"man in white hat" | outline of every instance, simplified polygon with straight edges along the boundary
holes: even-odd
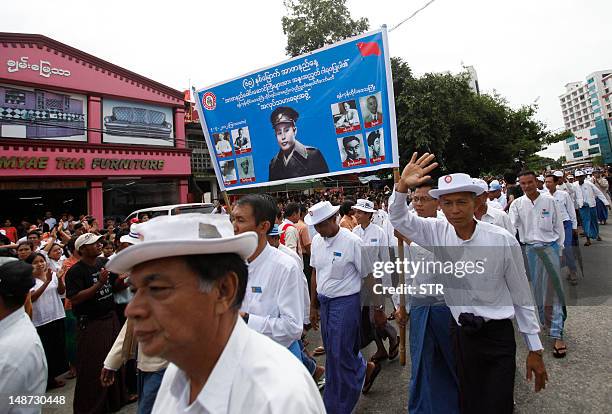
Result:
[[[556,201],[562,220],[564,228],[564,243],[563,254],[565,265],[570,269],[568,278],[571,285],[577,285],[577,279],[576,275],[577,269],[573,253],[573,240],[578,237],[577,230],[577,219],[573,201],[568,193],[558,188],[559,176],[552,174],[548,174],[545,179],[545,185],[549,193]]]
[[[372,201],[365,199],[358,199],[356,203],[352,208],[355,212],[355,217],[358,223],[352,232],[358,236],[362,241],[364,248],[364,252],[368,252],[370,263],[378,262],[383,263],[390,261],[390,258],[387,235],[383,229],[372,222],[373,216],[377,211]],[[381,303],[373,303],[369,305],[370,322],[373,326],[373,335],[377,346],[377,350],[370,360],[376,362],[388,359],[391,360],[395,359],[399,353],[399,340],[396,329],[392,325],[388,323],[384,308],[384,296]],[[385,273],[382,278],[382,286],[391,287],[392,283],[390,274]],[[385,339],[389,341],[389,352],[385,349],[384,342]],[[362,330],[367,328],[362,325]]]
[[[459,396],[459,387],[456,370],[456,360],[451,333],[452,314],[444,301],[443,292],[421,292],[406,296],[406,312],[400,312],[399,295],[394,295],[393,299],[397,308],[396,317],[400,326],[405,324],[404,319],[407,315],[410,321],[409,338],[411,369],[409,391],[408,412],[416,414],[426,414],[435,413],[456,414],[460,413]],[[429,191],[438,187],[433,180],[429,179],[417,185],[414,190],[411,202],[418,217],[431,219],[444,218],[438,211],[439,204],[437,199],[429,195]],[[428,272],[419,268],[412,273],[405,273],[404,284],[416,287],[432,283],[436,284],[441,281],[438,274]],[[410,240],[406,258],[413,263],[431,263],[435,259],[433,253]]]
[[[115,312],[115,304],[113,298],[113,286],[117,278],[117,274],[112,274],[105,267],[109,259],[99,257],[102,250],[101,235],[86,233],[78,237],[75,242],[75,248],[81,259],[66,272],[66,296],[71,302],[73,311],[77,319],[77,343],[75,367],[77,376],[73,404],[74,413],[86,413],[112,411],[118,411],[127,399],[122,375],[117,375],[117,380],[109,387],[102,387],[99,376],[103,362],[120,330],[121,326]]]
[[[483,189],[483,193],[477,197],[477,205],[475,211],[475,217],[477,220],[496,225],[507,230],[510,234],[515,235],[516,230],[513,226],[507,213],[503,209],[499,208],[491,207],[488,196],[488,191],[489,187],[483,179],[473,179],[474,184],[478,185]],[[495,201],[498,205],[500,204]]]
[[[566,180],[563,172],[559,170],[555,170],[552,175],[557,178],[557,189],[567,192],[571,199],[575,205],[575,201],[576,195],[574,186]]]
[[[333,206],[327,201],[322,201],[311,207],[305,217],[305,223],[314,226],[318,234],[313,237],[311,248],[311,264],[313,268],[310,321],[314,330],[318,329],[318,322],[321,321],[321,334],[326,355],[326,384],[323,398],[327,411],[331,413],[352,413],[362,392],[367,394],[380,370],[380,365],[370,362],[366,363],[360,351],[360,323],[361,311],[360,294],[363,279],[371,272],[362,265],[362,240],[346,228],[341,228],[337,222],[339,206]]]
[[[555,340],[553,348],[553,355],[558,358],[564,357],[566,353],[566,346],[563,340],[563,330],[566,317],[565,297],[561,280],[560,260],[565,237],[565,233],[562,216],[557,203],[554,198],[547,193],[541,193],[537,188],[535,172],[527,171],[519,174],[519,182],[524,194],[511,205],[509,214],[513,224],[518,230],[520,240],[525,246],[525,250],[529,267],[529,274],[535,295],[541,322],[549,328],[549,336]],[[552,317],[546,314],[545,308],[552,307]]]
[[[281,412],[322,413],[324,409],[317,389],[305,368],[282,346],[247,327],[239,312],[246,290],[248,275],[246,260],[257,250],[258,236],[253,231],[235,235],[227,216],[219,215],[186,214],[174,216],[159,216],[137,227],[144,241],[115,255],[108,264],[109,269],[118,273],[130,272],[130,279],[135,295],[126,310],[127,317],[134,322],[134,333],[144,354],[158,356],[171,362],[166,371],[152,413],[205,412],[239,413],[250,412],[276,413]]]
[[[267,336],[288,349],[301,361],[301,353],[299,342],[303,329],[304,306],[303,301],[303,280],[302,271],[290,257],[269,245],[267,235],[274,225],[278,209],[273,199],[266,195],[254,194],[240,198],[232,211],[234,230],[236,234],[255,232],[258,237],[258,245],[254,253],[248,257],[248,267],[249,275],[245,297],[240,310],[245,321],[250,328]]]
[[[585,172],[578,170],[574,173],[577,180],[577,192],[581,193],[582,204],[579,204],[579,210],[585,235],[586,235],[587,240],[584,245],[589,247],[591,244],[591,240],[595,238],[598,242],[602,240],[599,233],[599,224],[597,219],[596,198],[597,198],[608,208],[610,208],[610,204],[602,192],[593,184],[591,180],[586,180]]]
[[[535,392],[545,387],[547,376],[542,357],[542,345],[538,334],[540,330],[524,268],[519,244],[513,236],[497,226],[475,220],[476,197],[483,192],[482,188],[474,184],[468,174],[453,174],[440,177],[437,189],[429,191],[429,195],[438,199],[446,219],[421,218],[407,210],[406,191],[430,179],[429,173],[437,166],[433,154],[425,154],[418,158],[415,152],[403,171],[394,193],[394,199],[389,208],[391,220],[398,232],[422,246],[436,251],[436,258],[458,256],[459,260],[450,261],[453,268],[444,288],[445,299],[457,324],[455,334],[462,405],[465,412],[512,412],[516,353],[514,330],[511,319],[515,317],[529,349],[526,365],[528,380],[535,374]],[[467,273],[467,263],[471,263],[470,268],[474,271]]]

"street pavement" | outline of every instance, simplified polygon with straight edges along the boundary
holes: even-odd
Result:
[[[603,242],[595,242],[589,247],[582,246],[585,239],[581,238],[581,250],[584,262],[584,276],[575,287],[565,283],[565,290],[568,303],[565,337],[568,348],[567,358],[555,359],[552,355],[552,342],[542,336],[545,348],[544,359],[549,378],[546,389],[536,394],[533,390],[533,383],[525,380],[525,360],[528,350],[517,331],[517,368],[515,386],[515,414],[578,413],[612,413],[612,224],[600,226]],[[407,411],[408,385],[410,374],[410,359],[408,354],[406,366],[400,366],[399,359],[383,362],[383,368],[369,394],[361,397],[356,413],[399,413]],[[43,408],[43,413],[71,413],[75,380],[69,380],[66,387],[51,391],[47,395],[66,395],[66,405]],[[308,335],[310,351],[320,344],[320,336],[311,331]],[[136,403],[123,408],[119,413],[136,413]],[[364,357],[368,358],[376,351],[372,344],[363,351]],[[324,364],[324,357],[319,357],[320,364]]]

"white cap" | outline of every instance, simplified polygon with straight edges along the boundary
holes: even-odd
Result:
[[[563,177],[563,172],[558,170],[557,170],[553,172],[553,175],[556,177]]]
[[[482,187],[474,183],[468,174],[459,173],[447,175],[439,178],[438,183],[438,188],[430,190],[429,193],[433,198],[438,199],[440,196],[453,193],[464,192],[472,192],[478,195],[482,194],[484,191]]]
[[[577,177],[583,176],[585,175],[583,171],[579,170],[576,170],[574,176]]]
[[[304,218],[304,222],[309,225],[316,225],[329,218],[336,214],[341,206],[332,206],[329,201],[322,201],[317,203],[308,209],[308,214]]]
[[[134,230],[141,235],[142,241],[122,251],[111,258],[106,267],[110,270],[117,273],[124,273],[130,271],[134,266],[149,261],[162,258],[190,255],[229,253],[236,253],[244,260],[253,254],[257,247],[258,238],[256,232],[248,232],[236,235],[227,215],[197,214],[193,213],[171,216],[160,216],[143,223],[135,224]]]
[[[374,207],[374,203],[372,201],[365,199],[358,199],[357,202],[352,208],[366,212],[373,213],[377,211]]]
[[[537,180],[541,181],[539,182],[544,182],[545,180],[544,176],[543,175],[539,175],[538,177],[537,175]]]
[[[97,243],[96,242],[102,237],[104,236],[100,235],[96,235],[92,233],[85,233],[78,237],[75,242],[75,248],[78,252],[81,246]]]
[[[473,178],[473,183],[477,185],[483,189],[483,192],[488,192],[489,188],[489,185],[487,185],[486,181],[482,179],[478,178]]]

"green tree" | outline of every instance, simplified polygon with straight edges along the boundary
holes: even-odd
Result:
[[[282,17],[282,24],[283,32],[287,37],[287,43],[286,52],[291,56],[297,56],[367,31],[369,27],[368,18],[361,18],[357,20],[353,20],[346,5],[346,0],[285,0],[284,4],[288,12],[287,16]]]
[[[593,167],[600,167],[604,165],[603,161],[603,157],[600,155],[596,155],[598,156],[594,156],[591,160]]]

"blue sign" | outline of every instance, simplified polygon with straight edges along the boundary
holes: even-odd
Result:
[[[196,98],[200,119],[221,190],[279,184],[313,178],[369,171],[398,166],[399,162],[391,72],[386,32],[384,28],[379,30],[355,37],[270,67],[196,91]]]

